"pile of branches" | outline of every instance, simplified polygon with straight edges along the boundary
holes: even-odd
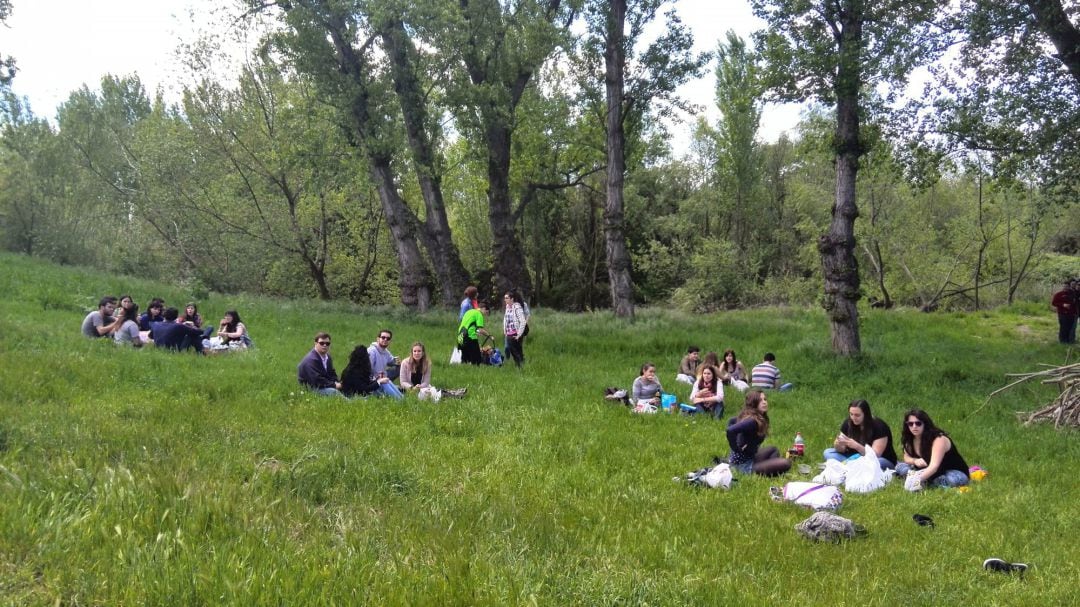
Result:
[[[1017,415],[1025,425],[1041,422],[1054,421],[1055,428],[1068,427],[1080,427],[1080,362],[1061,366],[1052,366],[1042,371],[1029,373],[1007,374],[1018,379],[990,394],[987,401],[995,395],[1019,384],[1037,379],[1043,384],[1057,384],[1060,390],[1059,396],[1048,405],[1034,412],[1021,412]]]

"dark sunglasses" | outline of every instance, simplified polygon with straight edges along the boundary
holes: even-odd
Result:
[[[921,421],[915,420],[917,421],[910,421],[906,422],[907,426],[910,427],[919,427],[923,426],[923,422]]]
[[[326,346],[330,346],[332,342],[328,341],[317,341],[316,343],[320,345]]]
[[[391,336],[384,335],[380,335],[378,338],[378,339],[385,340],[390,340],[392,339]]]

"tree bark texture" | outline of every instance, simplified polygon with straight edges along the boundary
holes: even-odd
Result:
[[[1057,51],[1057,57],[1068,70],[1078,85],[1080,85],[1080,30],[1072,24],[1062,5],[1061,0],[1027,0],[1027,4],[1031,10],[1038,28],[1051,40]]]
[[[500,294],[513,289],[521,289],[526,298],[532,286],[526,268],[524,252],[516,233],[511,205],[509,179],[512,129],[497,118],[488,118],[485,133],[488,155],[487,169],[488,183],[487,195],[489,204],[488,215],[492,236],[495,287]]]
[[[633,287],[631,277],[631,260],[627,248],[623,229],[624,217],[624,179],[625,169],[623,115],[624,73],[625,56],[623,31],[626,11],[626,0],[611,0],[609,7],[605,54],[605,72],[607,115],[606,127],[607,161],[606,202],[604,212],[604,228],[608,273],[613,310],[618,318],[632,318],[634,314]]]
[[[425,204],[425,216],[421,237],[436,272],[444,305],[457,305],[459,297],[469,282],[469,277],[452,238],[441,188],[441,172],[436,165],[436,154],[426,124],[428,120],[427,107],[415,69],[415,49],[405,30],[402,19],[389,19],[381,28],[381,37],[392,68],[391,72],[395,89],[403,115],[407,137],[415,165],[419,185]]]
[[[860,139],[859,99],[861,84],[860,50],[862,43],[862,23],[864,17],[859,0],[846,0],[838,16],[840,21],[835,38],[839,53],[838,68],[835,82],[837,123],[834,139],[836,187],[831,223],[828,232],[819,238],[818,249],[821,256],[824,281],[824,295],[822,304],[830,320],[831,340],[834,352],[843,355],[858,354],[861,349],[857,303],[860,296],[860,281],[855,250],[854,223],[858,215],[856,200],[856,181],[862,149]]]

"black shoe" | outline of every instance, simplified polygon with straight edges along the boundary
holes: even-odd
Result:
[[[918,525],[933,528],[936,527],[932,518],[928,516],[920,514],[915,514],[911,517]]]
[[[989,558],[984,561],[983,568],[989,571],[994,571],[1006,573],[1018,572],[1022,577],[1029,565],[1022,563],[1011,563],[999,558]]]

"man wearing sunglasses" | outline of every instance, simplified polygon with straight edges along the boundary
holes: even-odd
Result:
[[[298,380],[301,385],[311,389],[321,395],[342,395],[340,391],[341,385],[329,354],[331,343],[331,336],[325,332],[320,332],[315,336],[314,347],[302,360],[298,366]]]
[[[381,329],[378,334],[376,341],[372,342],[368,349],[369,360],[371,365],[372,379],[376,381],[386,377],[389,381],[379,382],[380,390],[384,395],[401,400],[404,396],[393,383],[399,376],[400,370],[400,359],[392,354],[388,348],[392,338],[392,332],[388,329]]]

